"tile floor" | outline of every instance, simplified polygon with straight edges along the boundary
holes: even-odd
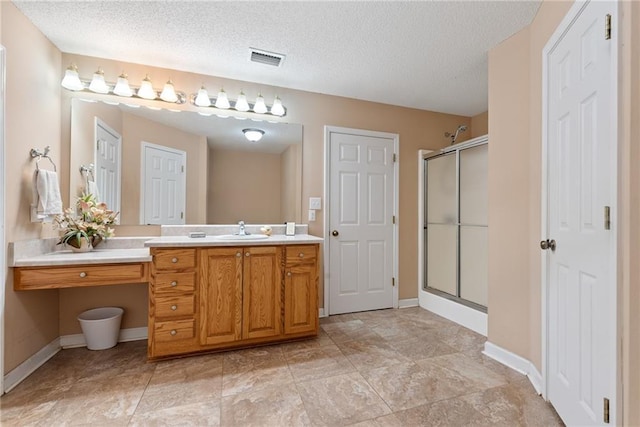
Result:
[[[420,308],[349,314],[322,319],[320,335],[314,340],[151,363],[146,363],[146,341],[122,343],[110,350],[92,351],[83,348],[63,350],[12,391],[0,399],[1,426],[42,425],[143,426],[150,425],[209,426],[330,426],[353,425],[360,427],[389,426],[533,425],[538,426],[563,425],[552,407],[537,396],[527,378],[482,355],[483,337]]]

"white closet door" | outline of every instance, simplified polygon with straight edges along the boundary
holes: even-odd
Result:
[[[427,286],[457,296],[457,212],[456,189],[456,155],[453,153],[436,158],[430,159],[427,164]]]

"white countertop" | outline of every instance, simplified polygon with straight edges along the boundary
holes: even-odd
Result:
[[[48,266],[56,266],[88,264],[132,263],[133,262],[148,262],[153,261],[148,248],[136,248],[134,249],[94,249],[93,251],[84,253],[76,253],[69,250],[57,251],[15,260],[12,266],[17,267]]]
[[[223,240],[214,235],[208,235],[203,238],[191,238],[187,236],[164,236],[152,239],[145,242],[145,246],[150,247],[212,247],[245,246],[261,246],[291,244],[310,244],[323,242],[322,238],[306,234],[298,234],[293,236],[279,235],[272,235],[265,239],[255,240]]]

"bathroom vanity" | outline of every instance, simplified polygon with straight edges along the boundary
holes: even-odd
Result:
[[[318,333],[318,254],[319,248],[318,237],[306,236],[272,236],[268,240],[252,241],[222,241],[217,239],[161,238],[146,242],[151,248],[152,261],[150,271],[148,355],[150,359],[212,350],[241,347],[313,336]]]
[[[14,290],[31,290],[141,283],[148,283],[148,359],[156,359],[312,337],[318,334],[318,287],[320,238],[306,234],[306,227],[296,230],[296,236],[278,234],[267,236],[258,234],[259,229],[247,227],[254,235],[235,236],[236,227],[206,226],[204,238],[192,238],[187,235],[194,227],[162,227],[162,237],[137,239],[139,247],[106,248],[80,254],[60,250],[33,255],[13,257]],[[109,244],[127,242],[124,238],[109,240]]]

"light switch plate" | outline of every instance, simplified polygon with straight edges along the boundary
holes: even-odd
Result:
[[[321,210],[321,198],[319,197],[310,197],[309,200],[309,209],[312,210]]]
[[[314,210],[309,210],[308,213],[308,221],[313,222],[311,221],[316,221],[316,211]]]

